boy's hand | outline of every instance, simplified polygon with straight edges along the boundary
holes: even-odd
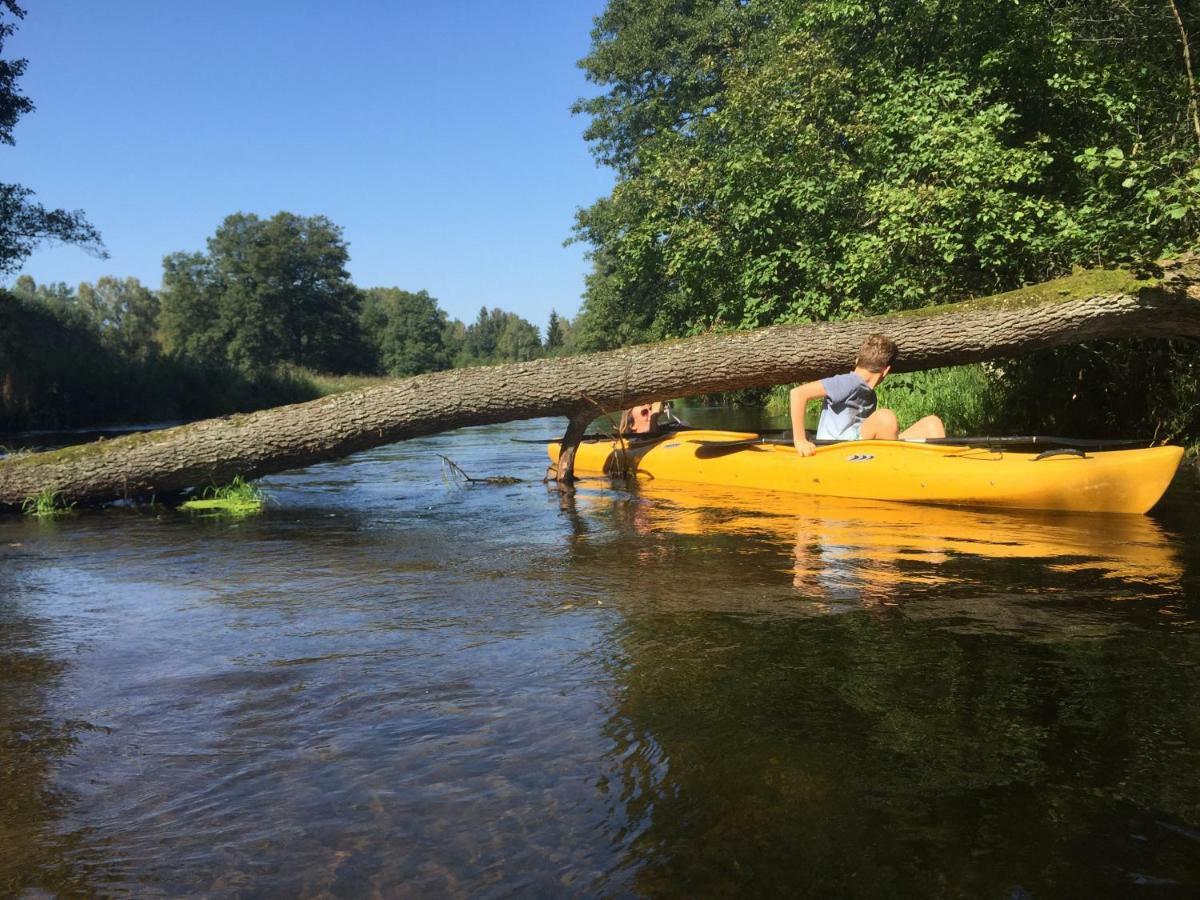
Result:
[[[798,454],[804,457],[811,457],[816,451],[816,445],[802,437],[798,436],[794,440],[794,444]]]

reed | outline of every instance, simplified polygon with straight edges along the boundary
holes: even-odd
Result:
[[[74,504],[69,504],[65,502],[59,493],[50,488],[46,488],[37,494],[26,499],[21,507],[23,514],[37,518],[52,518],[68,514],[73,510]]]

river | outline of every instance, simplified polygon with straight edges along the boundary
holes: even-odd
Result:
[[[587,482],[569,499],[543,485],[544,449],[509,438],[557,433],[558,421],[470,429],[403,443],[263,480],[271,501],[261,516],[239,519],[117,507],[50,520],[0,517],[0,896],[433,896],[1192,897],[1200,890],[1200,487],[1187,470],[1149,517],[1014,515]],[[445,475],[439,453],[474,476],[517,475],[516,485],[464,485]]]

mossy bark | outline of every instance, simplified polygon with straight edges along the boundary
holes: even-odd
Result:
[[[189,487],[230,482],[234,476],[253,477],[332,459],[371,447],[455,428],[543,416],[583,417],[654,400],[759,387],[815,378],[847,368],[863,338],[871,332],[887,332],[902,348],[896,371],[925,369],[1019,355],[1052,346],[1110,338],[1200,338],[1200,256],[1188,256],[1135,272],[1127,270],[1092,270],[1014,292],[888,316],[704,336],[590,355],[433,373],[334,395],[310,402],[46,452],[0,460],[0,507],[18,508],[25,499],[49,488],[69,503],[98,503],[126,497],[170,494]],[[558,476],[570,480],[569,465]]]

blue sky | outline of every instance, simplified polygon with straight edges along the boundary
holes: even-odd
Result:
[[[492,2],[245,0],[185,3],[168,0],[121,0],[117,2],[25,0],[27,15],[4,52],[30,60],[21,87],[38,107],[15,128],[16,147],[0,147],[4,180],[29,186],[46,207],[82,208],[104,236],[111,258],[99,261],[72,247],[40,249],[23,268],[38,281],[90,282],[103,275],[134,276],[157,288],[165,253],[199,249],[230,212],[324,214],[345,229],[355,283],[428,290],[454,318],[473,319],[481,305],[502,306],[543,327],[552,307],[571,317],[577,312],[587,266],[582,245],[561,246],[570,234],[575,209],[609,192],[613,176],[595,165],[581,136],[587,121],[568,112],[575,98],[596,92],[575,64],[587,52],[592,21],[603,0]]]

